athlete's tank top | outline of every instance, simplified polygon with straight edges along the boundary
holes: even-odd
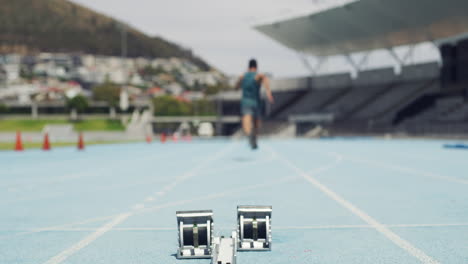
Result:
[[[257,73],[255,72],[247,72],[243,77],[241,85],[242,89],[242,103],[245,104],[253,106],[258,106],[260,101],[260,90],[261,86],[260,82],[256,80],[256,77]]]

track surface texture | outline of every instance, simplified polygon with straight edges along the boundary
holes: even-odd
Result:
[[[178,260],[174,257],[177,247],[176,210],[212,209],[214,213],[215,234],[227,236],[236,227],[236,205],[272,205],[273,251],[257,253],[242,252],[238,254],[238,264],[255,264],[318,263],[322,264],[431,263],[468,264],[468,151],[443,148],[444,140],[386,140],[357,138],[353,139],[291,140],[260,140],[260,150],[250,151],[245,141],[211,140],[197,140],[190,142],[94,146],[80,152],[72,148],[53,149],[50,153],[34,150],[21,153],[0,152],[0,264],[80,264],[84,263],[129,264],[210,263],[209,260]]]

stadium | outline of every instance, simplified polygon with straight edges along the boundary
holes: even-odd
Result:
[[[0,264],[76,264],[80,263],[134,264],[244,264],[327,263],[366,264],[386,263],[468,264],[468,175],[465,170],[468,153],[468,27],[467,2],[456,0],[434,1],[412,0],[359,0],[305,15],[256,25],[255,30],[297,53],[310,73],[306,76],[271,80],[274,104],[263,103],[264,118],[260,133],[258,150],[250,150],[241,127],[241,91],[221,92],[209,98],[215,103],[217,115],[204,117],[176,116],[156,117],[145,111],[141,117],[131,117],[151,125],[150,136],[146,125],[143,132],[122,143],[117,133],[95,133],[94,138],[112,137],[115,141],[105,145],[86,145],[92,133],[66,132],[63,137],[79,138],[78,145],[51,149],[48,133],[42,149],[23,151],[20,133],[3,136],[16,144],[16,151],[0,151]],[[165,135],[166,128],[197,121],[206,124],[207,135]],[[412,57],[420,43],[429,43],[440,56],[440,60],[414,63]],[[332,57],[342,57],[349,65],[352,71],[321,74],[320,67]],[[365,68],[376,49],[387,54],[396,62],[393,67]],[[401,46],[409,47],[403,56],[394,50]]]
[[[291,125],[298,136],[306,135],[318,125],[326,129],[332,135],[373,135],[396,134],[411,136],[450,136],[466,134],[467,107],[465,98],[467,89],[467,68],[468,41],[466,37],[466,17],[457,9],[465,4],[456,1],[443,3],[434,1],[428,3],[395,1],[389,2],[358,1],[325,11],[298,18],[257,26],[258,31],[303,55],[311,55],[319,58],[317,65],[312,65],[304,58],[312,76],[273,81],[276,103],[266,110],[268,121],[274,124],[268,133],[275,133],[284,129],[291,131]],[[324,75],[315,74],[323,62],[332,56],[343,56],[352,67],[353,72]],[[411,57],[420,43],[429,43],[439,50],[441,60],[416,64],[411,62]],[[372,60],[371,53],[376,50],[385,51],[395,59],[397,66],[390,68],[376,68],[368,70],[361,70],[368,60]],[[236,114],[236,94],[226,94],[223,115]],[[400,46],[409,46],[408,52],[402,56],[395,52],[395,48]],[[423,4],[425,12],[414,15]],[[364,54],[358,59],[352,55],[357,53]]]

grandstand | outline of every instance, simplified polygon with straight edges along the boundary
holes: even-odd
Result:
[[[385,1],[360,0],[308,15],[257,26],[257,30],[278,42],[302,55],[308,67],[306,55],[315,57],[322,61],[331,56],[343,56],[350,64],[355,72],[318,75],[316,69],[311,69],[310,76],[273,81],[273,88],[276,104],[266,109],[267,122],[292,122],[303,134],[317,125],[325,126],[333,134],[355,134],[404,133],[412,135],[430,135],[465,134],[468,130],[468,103],[466,97],[468,86],[468,41],[467,37],[468,18],[461,10],[461,6],[467,6],[465,2],[456,0],[444,1],[424,1],[420,0],[408,2],[403,0]],[[412,52],[412,47],[403,59],[395,51],[395,47],[408,46],[413,47],[421,43],[431,43],[439,50],[441,61],[409,63]],[[386,50],[397,62],[396,68],[385,68],[363,69],[362,62],[356,62],[352,55],[356,53],[365,54],[364,59],[374,50]],[[423,5],[426,12],[418,12]],[[231,106],[239,103],[230,101]]]

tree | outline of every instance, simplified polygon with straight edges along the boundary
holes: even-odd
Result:
[[[67,108],[71,109],[75,109],[78,113],[81,113],[85,111],[88,107],[88,99],[85,97],[81,95],[77,95],[77,96],[67,100]]]
[[[204,99],[200,99],[202,100],[193,101],[191,105],[192,105],[192,112],[194,115],[201,116],[212,116],[216,115],[216,104],[212,101],[211,101]]]
[[[205,94],[209,95],[213,95],[223,91],[230,90],[233,88],[228,85],[229,84],[222,83],[218,83],[218,84],[210,86],[207,86],[205,89]]]
[[[93,98],[98,101],[103,101],[108,102],[110,106],[115,107],[118,105],[120,97],[120,92],[121,88],[117,85],[107,81],[107,82],[104,83],[93,88]]]
[[[27,66],[22,66],[20,70],[20,77],[27,80],[31,80],[35,77],[34,76],[31,70],[26,67]]]
[[[179,116],[190,115],[192,111],[191,112],[191,107],[190,103],[181,101],[171,96],[162,96],[153,99],[154,110],[154,114],[157,116]]]
[[[0,113],[7,113],[9,109],[8,108],[5,104],[0,103]]]
[[[142,69],[141,74],[146,77],[150,77],[155,76],[162,73],[166,73],[163,68],[159,66],[156,68],[155,68],[151,66],[147,66]]]

